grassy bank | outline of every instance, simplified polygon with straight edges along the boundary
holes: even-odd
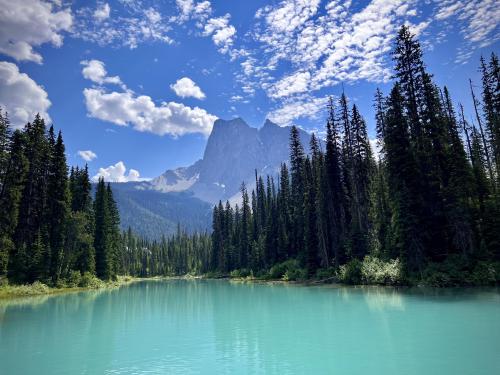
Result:
[[[305,269],[301,268],[298,261],[292,259],[276,265],[267,270],[256,272],[247,269],[235,270],[228,274],[213,272],[203,275],[204,278],[225,278],[242,282],[288,282],[306,284],[335,283],[351,285],[419,286],[426,287],[494,286],[500,284],[500,263],[479,261],[473,263],[464,261],[461,257],[452,257],[441,263],[429,263],[418,276],[405,274],[403,265],[397,260],[384,261],[372,256],[367,256],[362,260],[353,260],[337,268],[320,269],[313,275],[308,275]]]
[[[478,261],[474,263],[466,262],[459,257],[450,257],[446,262],[429,264],[419,275],[405,275],[403,265],[397,260],[384,261],[372,256],[367,256],[362,260],[353,260],[337,268],[320,269],[313,275],[308,275],[305,269],[301,267],[299,261],[292,259],[275,265],[269,269],[257,272],[247,269],[234,270],[228,274],[216,272],[212,272],[201,275],[159,276],[147,278],[139,278],[128,276],[119,276],[115,281],[103,281],[90,274],[81,275],[76,273],[65,280],[61,280],[54,286],[49,286],[39,281],[26,285],[0,285],[0,299],[11,298],[50,295],[89,290],[116,288],[132,282],[145,280],[196,279],[228,279],[239,282],[294,283],[309,285],[332,283],[355,285],[419,286],[438,287],[483,286],[492,286],[500,284],[500,263]]]
[[[56,286],[49,286],[39,281],[35,281],[33,284],[15,285],[6,284],[4,285],[0,285],[0,299],[47,295],[51,295],[89,290],[112,288],[116,288],[129,283],[142,280],[142,279],[129,276],[119,276],[116,280],[110,281],[103,281],[93,276],[87,277],[89,276],[83,275],[79,283],[75,283],[66,281],[58,283]]]

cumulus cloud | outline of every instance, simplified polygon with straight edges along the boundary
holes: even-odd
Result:
[[[108,3],[104,3],[97,7],[93,14],[94,18],[99,22],[101,22],[110,17],[110,7]]]
[[[178,96],[183,98],[188,97],[193,97],[199,99],[204,99],[206,96],[200,88],[194,81],[187,77],[183,77],[175,82],[176,83],[169,86],[176,94]]]
[[[155,104],[151,97],[144,95],[137,96],[131,92],[106,92],[102,89],[96,88],[85,88],[84,93],[86,106],[89,116],[113,123],[120,126],[132,126],[134,130],[162,135],[168,134],[175,137],[191,133],[200,133],[208,136],[217,117],[198,107],[192,108],[183,104],[174,102],[164,102],[159,105]]]
[[[106,168],[100,168],[97,174],[92,178],[94,182],[97,182],[102,176],[106,182],[134,182],[148,180],[145,178],[141,178],[139,172],[134,169],[130,169],[127,174],[127,169],[122,160],[117,163]]]
[[[225,16],[214,18],[209,19],[204,26],[203,35],[206,36],[211,36],[214,43],[219,49],[220,53],[228,53],[233,44],[236,31],[235,27],[229,24],[230,14],[226,14]]]
[[[89,162],[97,158],[97,156],[93,151],[89,150],[79,150],[78,153],[79,156],[84,160],[88,162]]]
[[[73,19],[70,8],[62,8],[49,1],[33,0],[14,1],[12,0],[0,0],[0,53],[10,56],[19,61],[33,61],[37,63],[42,63],[42,56],[33,49],[45,43],[49,43],[57,47],[63,45],[63,37],[62,33],[71,29]]]
[[[34,116],[38,113],[49,123],[51,120],[47,112],[51,104],[47,92],[25,73],[21,73],[15,64],[7,62],[0,62],[0,107],[8,112],[11,123],[13,127],[18,128],[22,127],[28,122],[33,120]]]
[[[190,107],[180,103],[172,102],[163,102],[158,106],[149,95],[137,95],[131,90],[124,90],[123,92],[109,91],[102,87],[93,87],[83,89],[88,116],[112,123],[121,126],[132,126],[134,130],[162,135],[168,134],[175,137],[191,133],[200,133],[208,136],[217,117],[198,107]],[[99,62],[98,69],[87,71],[82,71],[83,75],[87,74],[89,79],[98,83],[106,78],[107,74],[103,63]]]
[[[119,76],[108,76],[103,62],[98,60],[92,59],[94,60],[84,60],[79,63],[85,67],[82,70],[83,77],[96,83],[101,84],[107,83],[116,84],[124,88],[125,88]]]

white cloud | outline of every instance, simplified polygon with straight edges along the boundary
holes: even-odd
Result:
[[[101,87],[85,88],[83,92],[89,116],[121,126],[131,125],[134,130],[162,135],[169,134],[175,137],[191,133],[200,133],[208,136],[217,117],[198,107],[193,108],[180,103],[172,102],[164,102],[158,105],[147,95],[136,95],[132,90],[125,90],[121,92],[114,91],[110,92]],[[108,76],[103,63],[99,61],[98,69],[87,71],[82,71],[83,75],[87,74],[89,78],[97,82]]]
[[[282,126],[290,125],[295,119],[304,118],[314,119],[318,118],[320,113],[326,109],[328,98],[326,97],[321,97],[317,98],[306,95],[305,96],[292,99],[284,102],[284,104],[268,113],[267,118],[276,123]]]
[[[144,7],[141,2],[124,1],[122,4],[124,8],[121,16],[115,17],[108,17],[98,22],[95,17],[95,9],[87,7],[81,8],[76,11],[75,25],[72,30],[74,36],[90,42],[96,43],[101,46],[112,45],[119,45],[128,47],[132,49],[136,48],[139,44],[147,42],[161,42],[169,44],[173,42],[172,38],[168,34],[171,30],[170,20],[164,17],[159,11],[151,7]]]
[[[418,0],[373,0],[360,9],[351,7],[351,1],[329,0],[321,6],[321,1],[285,0],[276,5],[263,7],[256,13],[257,23],[252,35],[260,43],[258,49],[241,64],[243,72],[238,78],[245,85],[254,89],[260,88],[265,90],[269,98],[285,100],[279,113],[291,113],[305,101],[300,96],[340,83],[362,80],[381,82],[391,77],[389,53],[395,36],[403,23],[409,24],[415,32],[422,32],[427,26],[429,22],[410,23],[417,15]],[[275,75],[279,64],[291,67],[280,77]],[[305,103],[315,103],[307,99]]]
[[[479,47],[484,47],[493,43],[500,38],[499,22],[500,16],[500,3],[496,0],[471,0],[467,1],[445,0],[437,1],[437,11],[435,17],[440,22],[450,19],[456,24],[460,25],[460,31],[466,40],[470,42],[479,44]]]
[[[203,36],[211,36],[214,43],[219,49],[221,53],[228,53],[233,44],[236,31],[235,27],[229,24],[230,14],[227,14],[224,16],[216,18],[210,18],[204,26]]]
[[[42,63],[42,56],[32,49],[48,42],[57,47],[63,45],[63,37],[62,32],[69,31],[72,25],[72,17],[70,8],[62,8],[53,2],[37,0],[24,0],[20,1],[10,0],[0,0],[0,53],[10,56],[19,61],[33,61],[37,63]]]
[[[88,162],[89,162],[97,158],[97,156],[93,151],[89,150],[79,150],[78,153],[79,156],[84,160]]]
[[[47,123],[51,121],[47,111],[51,104],[47,92],[25,73],[21,73],[15,64],[7,62],[0,62],[0,107],[8,111],[9,116],[12,126],[16,128],[20,128],[28,122],[33,120],[34,116],[38,113],[44,118]]]
[[[176,0],[176,3],[179,10],[180,14],[174,17],[172,17],[172,21],[182,23],[192,18],[201,22],[205,20],[209,17],[212,12],[211,3],[208,1],[202,1],[197,3],[192,0]]]
[[[93,82],[100,84],[109,83],[118,85],[125,89],[125,87],[121,80],[119,76],[108,76],[103,62],[98,60],[92,59],[94,60],[84,60],[79,63],[85,67],[82,70],[83,77],[90,80]]]
[[[266,22],[275,33],[292,32],[305,23],[309,19],[316,14],[320,1],[321,0],[284,0],[277,7],[268,12],[266,16],[265,15]]]
[[[178,96],[183,98],[188,97],[193,97],[199,99],[204,99],[206,96],[200,88],[194,81],[187,77],[183,77],[175,82],[176,83],[169,86],[176,94]]]
[[[310,82],[311,76],[307,70],[306,72],[297,72],[289,76],[285,77],[275,85],[271,87],[269,91],[269,97],[274,98],[286,97],[296,93],[299,93],[307,91],[309,80]]]
[[[110,7],[108,3],[104,3],[99,6],[98,7],[94,12],[93,15],[95,19],[99,22],[101,22],[110,17]]]
[[[130,125],[137,131],[154,133],[160,135],[169,134],[173,136],[179,136],[191,133],[200,133],[208,136],[217,117],[208,113],[203,109],[196,107],[192,108],[176,102],[164,102],[157,106],[150,97],[145,95],[137,96],[131,92],[106,92],[102,89],[86,88],[84,92],[86,105],[89,116],[113,123],[120,126],[126,126]]]
[[[106,182],[134,182],[148,180],[145,178],[141,178],[139,172],[134,169],[130,169],[127,175],[127,169],[122,160],[117,163],[106,168],[100,168],[97,174],[92,178],[94,182],[97,182],[102,176]]]
[[[249,51],[241,65],[241,70],[235,77],[246,93],[252,95],[259,89],[263,89],[270,99],[282,101],[281,107],[272,112],[290,115],[303,101],[302,96],[344,82],[368,81],[373,82],[385,82],[392,77],[390,52],[396,35],[402,25],[407,24],[413,33],[421,36],[434,21],[441,27],[449,20],[448,30],[458,29],[467,43],[458,50],[456,62],[463,63],[472,55],[474,49],[492,44],[500,39],[499,23],[500,13],[500,2],[493,0],[439,0],[429,1],[407,0],[372,0],[362,3],[345,0],[284,0],[259,8],[255,14],[256,24],[251,33],[258,46]],[[421,37],[424,47],[442,39],[442,35],[430,40]],[[288,122],[289,115],[284,116]]]

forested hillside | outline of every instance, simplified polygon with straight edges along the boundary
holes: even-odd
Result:
[[[241,187],[242,200],[238,206],[220,202],[213,209],[212,234],[188,234],[178,226],[176,235],[155,240],[140,239],[129,230],[120,234],[118,211],[110,185],[100,179],[93,200],[87,169],[72,168],[69,175],[61,133],[56,137],[52,126],[47,132],[43,119],[38,117],[21,131],[10,132],[7,115],[1,115],[0,124],[0,278],[19,283],[41,280],[52,284],[84,275],[110,279],[120,274],[139,276],[176,275],[190,273],[292,279],[314,278],[354,283],[456,285],[494,284],[499,281],[500,247],[500,73],[497,54],[480,61],[482,91],[475,93],[470,82],[474,122],[467,121],[461,104],[453,104],[451,93],[435,84],[424,63],[420,44],[405,26],[399,32],[393,54],[395,75],[392,89],[387,94],[375,92],[376,126],[379,155],[374,156],[367,133],[366,122],[355,104],[351,105],[345,92],[338,100],[330,99],[326,124],[325,151],[316,136],[312,134],[306,154],[297,128],[291,127],[289,166],[283,162],[278,178],[255,175],[255,188],[250,193],[243,183]]]
[[[395,75],[393,89],[386,95],[377,90],[375,98],[378,143],[381,151],[377,161],[370,148],[365,121],[355,105],[350,105],[345,94],[337,101],[330,100],[326,131],[326,152],[322,151],[315,136],[310,140],[311,156],[306,156],[296,128],[292,128],[290,140],[290,170],[284,164],[278,181],[256,175],[256,189],[250,193],[242,186],[242,204],[234,206],[220,202],[213,210],[212,250],[198,253],[208,255],[191,270],[199,271],[198,264],[204,264],[202,270],[244,276],[251,273],[265,277],[305,278],[315,277],[334,278],[351,283],[410,283],[423,281],[435,285],[483,284],[497,282],[500,257],[500,97],[498,57],[493,53],[488,61],[481,59],[482,85],[482,104],[471,89],[474,102],[476,124],[466,121],[461,104],[456,110],[447,88],[438,88],[424,65],[420,44],[404,26],[398,35],[393,54]]]
[[[121,272],[119,257],[120,245],[119,216],[111,188],[101,179],[97,186],[94,201],[91,196],[91,186],[87,169],[72,168],[68,172],[63,139],[60,131],[56,137],[53,126],[47,130],[44,120],[38,116],[22,130],[11,131],[7,114],[0,113],[0,283],[7,278],[14,283],[27,283],[42,281],[51,285],[58,285],[62,280],[79,278],[84,274],[88,279],[95,276],[108,280]]]
[[[378,90],[375,97],[378,142],[381,150],[379,159],[375,160],[370,147],[365,122],[355,105],[350,105],[344,93],[337,102],[331,100],[326,128],[327,136],[326,152],[321,152],[314,134],[310,142],[312,157],[305,156],[295,129],[291,133],[291,149],[290,172],[283,166],[279,182],[258,178],[256,191],[252,191],[250,200],[244,185],[242,207],[219,204],[214,210],[213,247],[212,268],[224,272],[244,268],[258,271],[290,259],[296,259],[309,277],[315,276],[320,268],[340,269],[339,277],[350,282],[400,282],[424,278],[431,283],[441,284],[495,282],[494,263],[500,260],[500,95],[498,57],[493,53],[489,61],[481,60],[483,102],[479,104],[473,92],[477,124],[466,122],[461,104],[457,114],[448,89],[436,86],[423,61],[421,47],[407,27],[400,30],[393,53],[395,75],[393,88],[386,96]]]
[[[268,278],[301,279],[314,278],[356,283],[381,284],[478,285],[495,283],[499,280],[500,240],[500,90],[498,59],[493,53],[488,61],[481,59],[482,84],[481,103],[471,87],[476,123],[466,121],[462,106],[455,107],[448,89],[436,86],[423,61],[421,47],[407,28],[402,27],[393,52],[395,76],[392,90],[385,96],[379,89],[375,94],[377,140],[380,152],[376,159],[370,146],[365,121],[355,105],[350,105],[345,93],[336,101],[330,99],[326,129],[326,151],[322,150],[315,135],[310,139],[311,156],[305,153],[296,128],[292,128],[290,138],[290,167],[283,163],[279,178],[256,176],[256,188],[250,192],[242,185],[242,204],[233,206],[220,202],[213,209],[213,230],[210,243],[205,236],[188,237],[180,232],[170,241],[148,243],[128,234],[129,247],[136,256],[134,273],[143,275],[197,273]]]

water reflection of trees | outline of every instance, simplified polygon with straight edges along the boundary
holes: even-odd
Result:
[[[330,373],[343,368],[352,370],[359,364],[353,359],[362,352],[366,363],[377,363],[379,371],[394,372],[398,363],[389,359],[382,364],[378,360],[386,354],[403,350],[410,351],[414,338],[408,323],[408,315],[415,308],[414,303],[424,299],[443,297],[446,302],[480,295],[499,299],[498,294],[487,290],[474,296],[455,292],[368,287],[311,287],[287,285],[238,284],[211,280],[171,280],[142,282],[115,290],[101,290],[57,296],[45,296],[0,303],[0,349],[0,359],[5,368],[19,367],[19,355],[34,354],[33,361],[21,362],[29,373],[75,373],[138,372],[181,372],[188,369],[193,372],[252,373]],[[421,325],[427,324],[419,314],[413,316]]]

